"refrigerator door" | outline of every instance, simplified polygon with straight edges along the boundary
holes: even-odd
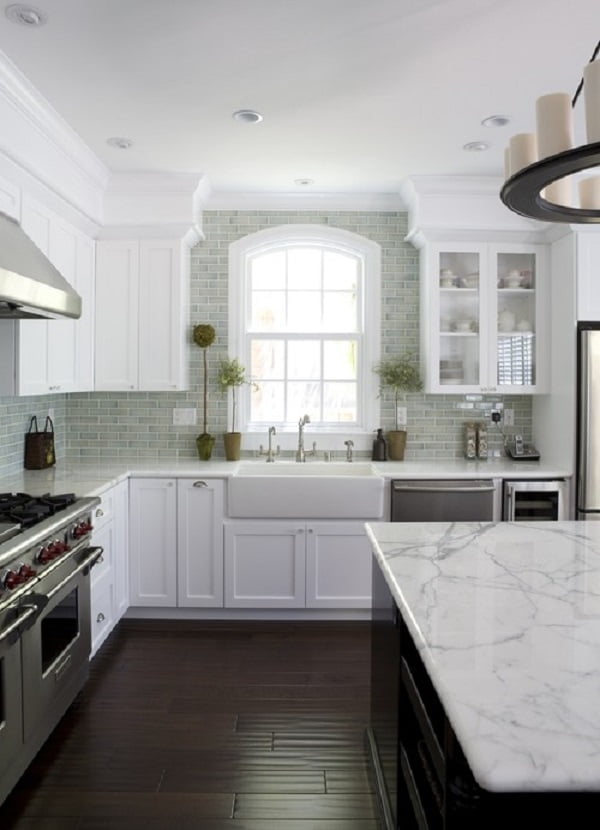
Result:
[[[579,433],[577,499],[578,512],[600,511],[600,329],[581,329],[579,334],[580,338],[579,349],[580,360],[579,373]],[[597,518],[589,515],[590,519]]]

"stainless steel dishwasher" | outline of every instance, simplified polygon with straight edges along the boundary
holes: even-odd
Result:
[[[440,521],[461,522],[474,522],[492,521],[498,518],[496,506],[496,487],[493,480],[393,480],[391,488],[391,522],[436,522]]]

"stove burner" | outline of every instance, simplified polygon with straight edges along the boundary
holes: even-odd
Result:
[[[33,496],[22,493],[2,493],[0,497],[0,522],[10,521],[19,523],[23,529],[31,527],[59,511],[74,503],[76,499],[75,494],[71,493],[54,495],[46,494],[42,496]]]

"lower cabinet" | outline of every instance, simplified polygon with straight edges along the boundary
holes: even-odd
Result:
[[[369,608],[371,595],[371,550],[362,522],[302,522],[285,520],[269,521],[226,521],[224,534],[225,554],[225,607],[281,608],[343,608],[350,609]]]
[[[92,537],[92,544],[104,548],[100,562],[91,570],[91,654],[94,655],[127,609],[129,601],[128,574],[128,481],[116,485],[102,495],[100,505],[96,508],[93,518],[94,529]]]
[[[130,484],[130,605],[141,607],[223,607],[223,544],[222,537],[224,484],[222,480],[212,480],[157,478],[132,478]]]

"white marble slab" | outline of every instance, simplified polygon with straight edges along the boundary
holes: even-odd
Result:
[[[534,522],[528,523],[468,524],[372,523],[366,526],[375,553],[478,782],[487,789],[497,791],[600,790],[600,522]]]

